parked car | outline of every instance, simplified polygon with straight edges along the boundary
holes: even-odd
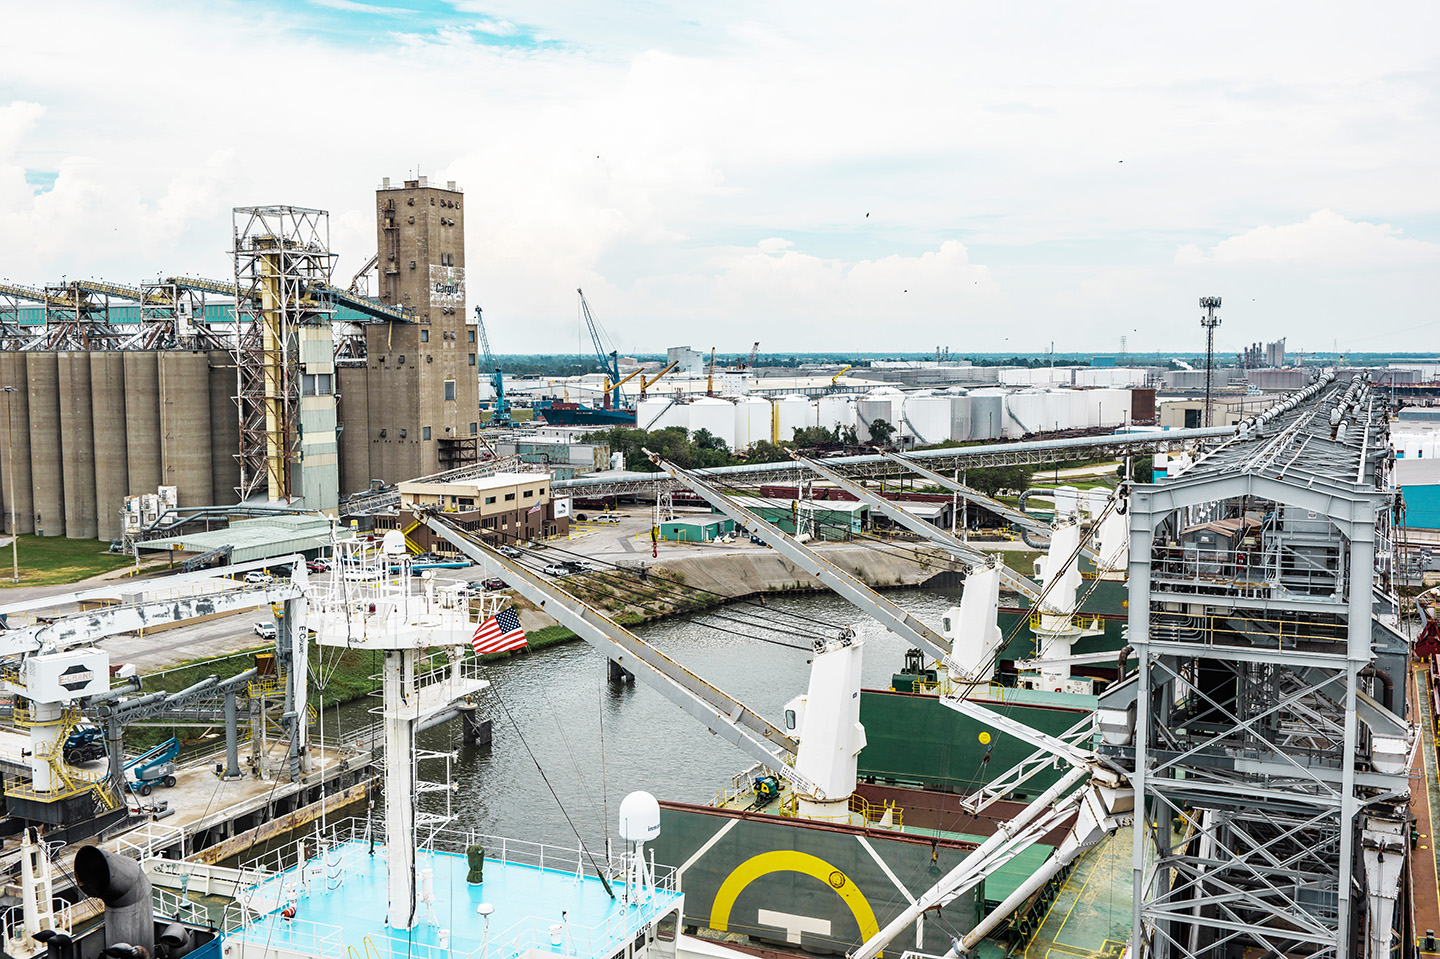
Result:
[[[277,634],[277,626],[273,623],[262,623],[255,623],[252,630],[259,638],[267,640],[272,640],[276,638]]]
[[[561,577],[570,575],[573,571],[565,566],[557,563],[550,563],[543,566],[543,573],[552,576]]]
[[[522,555],[520,550],[508,545],[504,545],[497,547],[497,552],[504,556],[514,558]]]
[[[266,572],[258,571],[253,571],[245,573],[244,580],[245,584],[255,584],[268,582],[271,578]]]
[[[325,572],[330,569],[330,565],[329,561],[323,558],[318,558],[307,562],[307,571],[314,573]]]
[[[502,579],[498,577],[490,577],[481,581],[481,584],[484,589],[491,591],[496,591],[508,588],[508,584]]]

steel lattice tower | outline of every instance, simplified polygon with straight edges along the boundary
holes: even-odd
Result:
[[[1358,379],[1343,385],[1331,373],[1240,426],[1237,436],[1178,476],[1132,492],[1129,636],[1139,662],[1135,680],[1105,693],[1098,714],[1109,757],[1130,770],[1136,805],[1133,956],[1175,959],[1266,956],[1386,959],[1414,942],[1409,894],[1408,768],[1414,733],[1407,717],[1407,639],[1400,633],[1388,566],[1392,489],[1383,400]]]
[[[1201,297],[1198,304],[1208,312],[1200,321],[1206,332],[1207,345],[1205,371],[1204,427],[1212,426],[1212,391],[1213,365],[1213,346],[1214,330],[1222,320],[1214,313],[1221,305],[1221,297]]]
[[[333,257],[329,250],[328,212],[288,205],[234,208],[234,255],[237,331],[233,348],[237,369],[237,398],[240,433],[240,501],[263,491],[269,501],[324,509],[336,506],[338,482],[324,473],[339,474],[335,459],[336,430],[331,299],[318,297],[317,291],[330,285]]]

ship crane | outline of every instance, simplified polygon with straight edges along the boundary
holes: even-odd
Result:
[[[606,351],[598,325],[594,319],[582,290],[577,287],[582,313],[590,334],[595,353],[608,377],[606,388],[604,394],[604,408],[620,408],[620,395],[618,387],[610,384],[617,384],[620,379],[618,368],[618,352],[614,350]]]
[[[844,822],[849,820],[849,800],[856,782],[858,754],[866,742],[858,714],[862,641],[847,630],[816,645],[807,697],[787,703],[787,711],[796,714],[796,734],[778,727],[580,599],[475,540],[440,513],[430,511],[425,518],[426,525],[491,574],[502,576],[521,597],[532,603],[695,718],[790,783],[798,799],[802,817]]]
[[[823,584],[901,637],[920,647],[943,665],[954,671],[964,672],[964,665],[953,658],[951,641],[866,585],[758,515],[697,477],[645,449],[646,455],[660,468],[742,526],[762,535],[765,542],[788,560],[815,577]]]
[[[1121,777],[1063,738],[1051,737],[995,714],[961,696],[946,696],[945,705],[976,717],[1074,765],[1074,769],[997,831],[938,884],[873,937],[850,959],[875,959],[888,942],[928,910],[949,902],[1013,860],[1015,856],[1074,814],[1077,821],[1065,843],[1018,891],[998,907],[963,941],[970,949],[1024,900],[1083,851],[1122,824],[1130,795]],[[646,450],[652,461],[721,511],[752,530],[761,531],[767,544],[896,634],[924,648],[952,672],[963,675],[976,669],[972,657],[955,649],[950,641],[791,537],[699,479]],[[988,597],[971,581],[966,592],[975,594],[970,611],[989,609],[993,628],[994,589],[998,582],[998,567],[988,563],[981,575],[991,577]],[[1086,788],[1069,796],[1070,790],[1088,780]],[[962,596],[962,622],[974,618],[966,614]],[[1015,776],[1011,788],[1024,780]],[[993,646],[993,636],[984,645]]]
[[[190,706],[204,693],[208,698],[235,689],[212,678],[177,694],[156,693],[123,702],[119,696],[134,689],[112,690],[109,685],[109,652],[94,645],[109,636],[140,631],[178,622],[295,601],[301,597],[300,585],[290,581],[272,581],[261,585],[105,607],[25,624],[19,622],[38,611],[76,604],[99,595],[91,590],[0,606],[0,612],[14,627],[0,632],[0,658],[19,662],[3,687],[19,698],[17,717],[23,715],[30,741],[28,760],[35,801],[44,802],[64,791],[102,785],[82,778],[62,760],[65,740],[78,722],[82,706],[96,709],[107,728],[110,780],[120,787],[125,776],[119,740],[123,721],[160,714],[164,708]],[[301,556],[258,561],[227,568],[226,573],[245,572],[278,562],[291,562],[296,570],[305,570]],[[215,579],[216,570],[201,573],[181,574],[159,581],[168,586]],[[295,702],[303,702],[303,665],[291,672],[300,693]],[[292,756],[304,753],[303,731],[292,738]],[[227,743],[233,759],[233,736],[227,734]]]
[[[492,369],[491,382],[496,397],[495,406],[491,421],[495,425],[508,425],[511,421],[511,416],[509,402],[505,394],[502,370],[493,358],[483,317],[482,306],[476,305],[475,312],[485,368]]]

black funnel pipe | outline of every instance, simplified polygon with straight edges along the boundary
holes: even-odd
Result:
[[[151,882],[137,861],[108,852],[96,846],[82,846],[75,856],[74,871],[77,884],[86,895],[101,899],[105,905],[106,947],[122,943],[143,947],[147,955],[155,956],[154,916]]]

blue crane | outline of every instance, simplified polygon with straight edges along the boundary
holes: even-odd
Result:
[[[124,771],[134,771],[135,779],[129,785],[130,790],[145,796],[150,795],[153,787],[160,784],[171,787],[176,784],[174,760],[179,756],[180,746],[178,739],[172,737],[125,763]]]
[[[490,380],[496,396],[491,423],[498,425],[508,425],[511,421],[510,407],[504,391],[502,370],[494,360],[488,341],[488,337],[483,320],[483,310],[478,304],[475,309],[485,368],[494,370]]]
[[[599,328],[592,315],[582,290],[577,288],[584,319],[586,321],[596,355],[608,377],[605,394],[604,408],[621,408],[621,396],[619,387],[620,379],[618,365],[618,352],[614,350],[606,351],[603,344]]]

